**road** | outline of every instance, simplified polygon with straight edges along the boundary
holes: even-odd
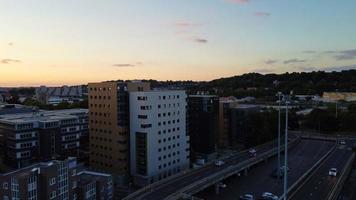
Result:
[[[215,194],[214,188],[211,188],[196,195],[195,196],[205,199],[218,200],[236,200],[240,195],[248,193],[257,197],[264,192],[271,192],[277,195],[281,195],[283,192],[283,182],[281,181],[277,182],[276,178],[271,177],[271,173],[276,167],[277,161],[275,156],[266,163],[261,163],[255,167],[249,170],[248,175],[239,177],[232,177],[223,182],[227,185],[227,188],[223,189],[220,195]],[[293,183],[309,169],[324,155],[334,146],[334,142],[321,141],[317,140],[300,140],[302,141],[289,151],[289,160],[288,164],[290,169],[288,173],[289,185]]]
[[[292,200],[301,200],[299,199],[308,200],[323,200],[327,198],[329,193],[333,188],[345,166],[352,153],[352,151],[347,148],[349,146],[342,145],[341,145],[318,167],[311,175],[309,179],[303,184],[301,188],[297,190],[294,194],[290,196]],[[338,177],[332,177],[328,175],[330,168],[338,168]],[[347,141],[349,145],[351,142]]]
[[[150,200],[158,200],[163,199],[176,192],[180,189],[188,185],[201,180],[226,168],[232,165],[235,165],[250,158],[249,153],[247,152],[243,152],[236,155],[230,157],[224,160],[225,164],[219,167],[212,164],[206,166],[197,170],[195,170],[186,174],[181,175],[181,176],[167,182],[156,187],[151,191],[142,193],[144,194],[139,199]],[[256,149],[258,154],[269,151],[276,146],[276,142],[274,142]],[[132,197],[132,199],[138,199],[137,197]],[[291,135],[292,138],[296,138],[295,136]]]

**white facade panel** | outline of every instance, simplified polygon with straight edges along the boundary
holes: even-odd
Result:
[[[151,91],[147,92],[130,92],[130,139],[131,175],[145,179],[147,183],[156,181],[177,173],[189,167],[189,136],[186,135],[186,100],[187,96],[185,91]],[[144,146],[137,144],[136,137],[141,134],[145,141]],[[147,158],[140,165],[141,160],[136,157],[142,152],[141,156]],[[141,172],[138,168],[143,169]]]

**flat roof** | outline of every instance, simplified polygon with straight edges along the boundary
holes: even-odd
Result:
[[[73,119],[78,118],[74,115],[77,114],[84,113],[88,113],[88,109],[68,109],[64,110],[58,110],[46,111],[40,110],[39,112],[35,113],[32,112],[28,113],[22,113],[10,114],[0,115],[0,122],[5,122],[14,124],[16,123],[47,122],[54,122],[59,120],[68,119]]]

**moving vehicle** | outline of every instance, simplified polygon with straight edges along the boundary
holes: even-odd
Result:
[[[254,149],[250,149],[249,151],[250,157],[255,157],[257,153],[258,152]]]
[[[217,166],[221,166],[225,164],[225,162],[221,160],[217,160],[216,162],[215,160],[215,165]]]
[[[337,174],[337,169],[336,168],[332,168],[330,169],[328,174],[330,175],[328,176],[335,176],[336,178]]]
[[[342,145],[346,145],[346,144],[345,140],[340,140],[339,144]]]
[[[254,200],[254,196],[250,194],[243,194],[245,195],[241,195],[239,199],[242,200]]]
[[[261,198],[259,199],[264,200],[278,200],[278,196],[277,196],[272,193],[268,192],[264,192],[261,196]]]

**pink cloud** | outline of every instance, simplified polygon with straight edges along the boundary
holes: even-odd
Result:
[[[225,0],[231,3],[240,4],[245,4],[250,2],[250,0]]]
[[[259,11],[260,12],[255,12],[255,16],[263,17],[267,17],[271,15],[271,14],[267,12],[263,12]]]

